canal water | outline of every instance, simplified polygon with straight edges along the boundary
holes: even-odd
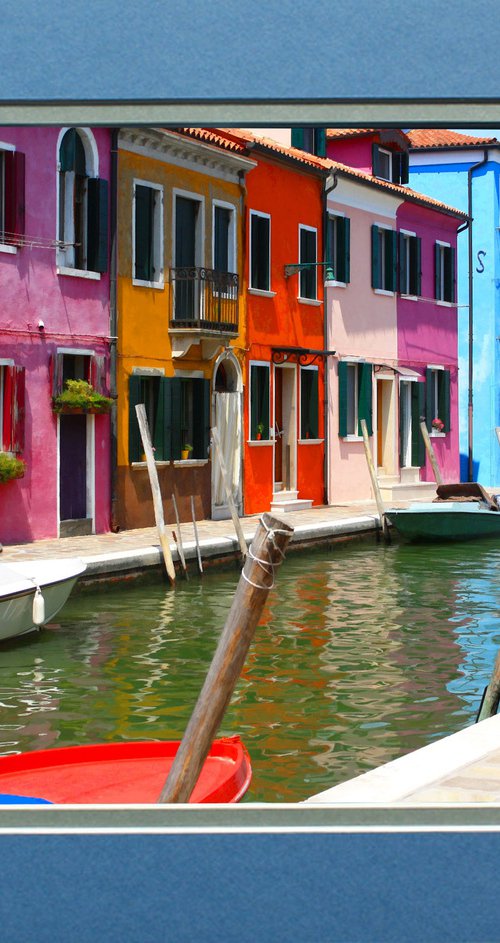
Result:
[[[298,801],[473,723],[500,644],[500,550],[494,541],[424,547],[363,541],[305,554],[291,554],[280,569],[220,733],[240,733],[252,758],[253,780],[246,801]],[[239,578],[237,568],[180,581],[174,591],[160,582],[75,592],[53,624],[36,634],[0,645],[0,754],[79,744],[135,739],[180,739],[202,685]]]

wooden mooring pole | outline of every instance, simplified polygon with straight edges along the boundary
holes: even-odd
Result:
[[[282,561],[286,547],[294,530],[284,522],[266,513],[262,516],[245,563],[227,619],[205,681],[159,799],[159,803],[177,803],[188,802],[221,722],[242,668],[257,625],[270,590],[274,584],[275,571]]]
[[[139,404],[135,407],[148,470],[153,500],[155,519],[164,560],[167,574],[171,584],[175,584],[175,569],[165,528],[162,499],[147,418],[144,404]]]
[[[386,543],[390,543],[390,536],[389,529],[386,518],[378,480],[372,457],[366,423],[366,419],[361,419],[360,422],[362,433],[366,458],[377,505],[383,536]]]
[[[194,532],[196,547],[197,554],[198,568],[201,575],[203,574],[203,569],[199,539],[195,511],[194,497],[191,494],[191,507],[192,517]]]
[[[172,499],[176,521],[178,540],[176,538],[177,547],[183,571],[187,580],[189,578],[187,568],[183,545],[178,509],[175,494],[172,492]]]
[[[435,454],[426,425],[425,420],[421,418],[420,423],[421,434],[424,440],[425,447],[434,473],[436,484],[439,485],[443,484],[442,478]]]

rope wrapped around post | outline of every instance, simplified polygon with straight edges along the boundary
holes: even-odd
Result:
[[[223,631],[203,686],[159,799],[159,803],[181,803],[189,801],[214,738],[220,725],[245,661],[247,653],[270,590],[274,585],[275,572],[283,560],[286,547],[294,530],[284,522],[266,513],[262,517],[251,545]]]

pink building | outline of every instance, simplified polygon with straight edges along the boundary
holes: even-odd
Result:
[[[89,381],[98,392],[109,393],[110,314],[109,229],[110,132],[106,129],[70,128],[3,128],[0,136],[0,452],[23,459],[26,465],[24,477],[0,483],[0,542],[12,543],[50,537],[106,531],[110,527],[111,453],[111,416],[85,412],[53,412],[53,399],[71,378]]]
[[[327,130],[327,154],[333,161],[334,184],[327,198],[328,259],[331,264],[327,271],[327,347],[337,351],[337,359],[329,364],[329,445],[328,494],[330,502],[368,499],[372,492],[359,421],[365,418],[384,499],[388,501],[425,494],[434,478],[421,435],[420,418],[425,416],[444,481],[459,481],[457,370],[456,246],[457,230],[467,221],[464,213],[408,189],[408,140],[404,132],[348,129]],[[433,427],[433,420],[440,420],[443,429]]]

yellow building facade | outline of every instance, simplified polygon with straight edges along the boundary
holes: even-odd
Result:
[[[242,484],[244,353],[246,332],[243,250],[243,225],[245,217],[245,177],[255,164],[238,152],[238,146],[209,133],[193,133],[131,128],[120,130],[118,138],[116,243],[118,247],[116,297],[117,358],[116,363],[117,421],[116,436],[117,468],[114,500],[116,525],[123,529],[154,525],[153,503],[135,406],[144,402],[164,501],[165,520],[173,520],[171,496],[175,495],[181,520],[191,520],[191,495],[195,500],[196,518],[227,518],[231,499],[242,511]]]

